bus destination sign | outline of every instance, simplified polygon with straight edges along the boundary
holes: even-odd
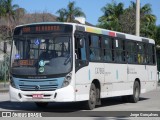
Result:
[[[23,27],[22,30],[23,33],[27,33],[38,32],[48,32],[57,31],[61,31],[62,28],[60,26],[56,25],[46,25],[48,26],[44,25],[43,26],[39,26],[29,27],[31,26],[27,27]]]
[[[70,32],[71,33],[73,28],[72,25],[58,24],[50,24],[52,25],[48,24],[42,24],[44,25],[39,24],[41,25],[29,25],[15,28],[14,35],[18,35],[29,34],[36,34],[51,33],[62,33],[62,32],[66,33]]]
[[[60,26],[56,25],[48,25],[50,26],[46,25],[48,26],[41,26],[27,27],[23,27],[22,30],[23,33],[27,33],[36,32],[46,32],[57,31],[61,31],[62,28]]]

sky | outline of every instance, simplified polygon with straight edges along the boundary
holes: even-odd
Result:
[[[62,8],[66,8],[69,1],[76,1],[76,6],[81,8],[82,10],[86,15],[86,21],[94,25],[96,25],[98,22],[98,18],[103,15],[103,11],[102,13],[101,8],[105,6],[107,3],[111,3],[113,0],[13,0],[14,5],[15,4],[18,4],[20,7],[25,8],[28,13],[40,12],[45,11],[49,12],[57,16],[56,11]],[[157,17],[157,21],[156,24],[159,25],[160,25],[160,0],[140,0],[141,2],[141,6],[142,6],[148,3],[151,4],[152,12]],[[124,3],[125,8],[126,8],[130,5],[130,1],[132,1],[136,2],[136,0],[114,0],[115,1],[118,3],[120,2]]]

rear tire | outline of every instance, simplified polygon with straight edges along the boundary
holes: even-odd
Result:
[[[130,95],[129,97],[129,101],[133,103],[137,103],[139,101],[140,91],[140,85],[138,81],[136,81],[134,82],[133,91],[133,95]]]
[[[89,100],[85,102],[85,109],[90,110],[94,109],[96,105],[97,99],[96,88],[94,83],[92,83],[90,89],[89,96]]]
[[[43,108],[47,107],[48,103],[49,102],[37,102],[35,103],[37,107],[42,108]]]

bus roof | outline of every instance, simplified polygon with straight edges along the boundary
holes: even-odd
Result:
[[[155,44],[155,41],[154,40],[149,38],[143,37],[138,36],[125,33],[114,31],[101,28],[93,27],[85,25],[77,24],[80,26],[81,26],[85,27],[85,31],[88,32],[98,34],[107,35],[120,38],[124,39],[128,40],[126,39],[138,41],[148,42],[154,44]]]
[[[84,28],[84,32],[88,32],[97,34],[108,35],[114,37],[119,37],[119,38],[132,40],[139,41],[148,42],[154,44],[155,44],[155,41],[153,39],[142,37],[137,36],[133,35],[120,32],[109,30],[96,27],[86,25],[74,23],[58,22],[41,22],[37,23],[33,23],[27,24],[16,26],[17,27],[15,28],[20,27],[31,25],[36,25],[47,24],[45,25],[50,24],[66,24],[75,26],[76,29],[76,26],[82,27]]]
[[[40,25],[47,24],[45,25],[50,24],[67,24],[74,25],[76,23],[72,23],[62,22],[39,22],[35,23],[31,23],[15,26],[17,27],[15,28],[20,27],[31,25]]]

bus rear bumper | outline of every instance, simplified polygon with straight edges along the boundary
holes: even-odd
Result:
[[[70,102],[75,101],[75,95],[74,90],[72,86],[68,86],[60,89],[54,90],[56,91],[22,91],[18,89],[16,89],[11,86],[9,87],[10,99],[11,101],[28,102]],[[41,95],[44,97],[37,98],[33,97],[33,95]]]

